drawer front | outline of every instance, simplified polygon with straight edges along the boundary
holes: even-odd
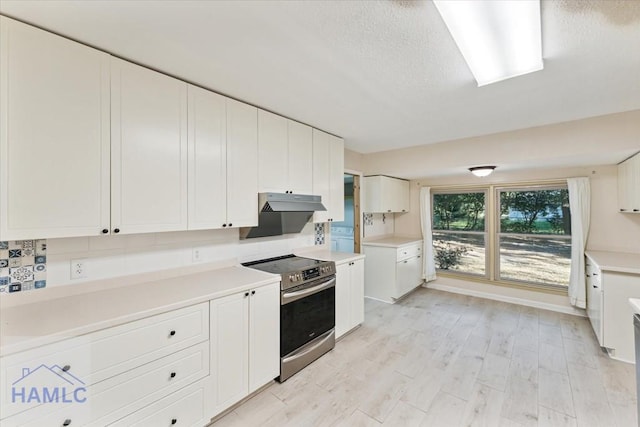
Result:
[[[30,384],[47,382],[47,375],[71,375],[88,386],[104,380],[208,339],[209,333],[208,302],[137,321],[8,356],[0,359],[1,371],[0,386],[1,393],[0,412],[3,418],[34,407],[39,404],[36,399],[27,403],[12,403],[13,382]],[[69,367],[66,374],[62,372],[62,367]]]
[[[205,403],[207,398],[207,390],[211,387],[207,377],[172,394],[110,425],[114,427],[152,427],[165,426],[169,427],[173,425],[188,427],[186,426],[201,427],[209,423],[205,408]]]
[[[85,391],[78,394],[84,401],[73,402],[73,390],[67,390],[70,403],[44,403],[35,408],[3,420],[2,426],[60,427],[68,420],[70,425],[91,426],[103,426],[120,419],[196,381],[209,375],[209,342],[204,342],[101,382],[87,387]]]
[[[416,245],[411,245],[403,247],[397,249],[396,261],[402,261],[406,259],[414,257],[421,254],[422,250],[422,244],[414,244]]]

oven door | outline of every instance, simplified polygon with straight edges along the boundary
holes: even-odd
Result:
[[[333,329],[335,325],[335,276],[314,281],[300,287],[289,289],[281,293],[281,334],[280,353],[282,358],[316,338]]]

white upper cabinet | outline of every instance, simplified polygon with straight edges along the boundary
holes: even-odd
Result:
[[[227,222],[226,227],[239,227],[258,225],[258,136],[257,132],[258,118],[257,108],[231,99],[227,99]]]
[[[109,56],[96,50],[10,19],[0,16],[0,167],[0,240],[13,240],[98,235],[109,226]]]
[[[344,218],[344,182],[343,178],[344,170],[344,143],[342,139],[328,134],[317,129],[313,129],[313,194],[321,196],[323,205],[327,208],[327,211],[319,211],[314,214],[314,222],[342,221]]]
[[[188,224],[189,230],[221,228],[227,222],[227,205],[226,130],[226,98],[218,94],[190,85],[188,89],[189,108],[188,115]]]
[[[618,207],[620,212],[627,213],[640,213],[640,153],[626,160],[618,165]]]
[[[363,211],[374,213],[409,212],[409,181],[381,175],[363,177],[365,197]]]
[[[111,68],[111,117],[112,189],[111,222],[113,233],[136,233],[187,230],[187,84],[183,82],[148,69],[112,57]]]
[[[263,110],[258,110],[258,119],[259,163],[258,167],[259,177],[259,192],[288,192],[300,194],[312,194],[312,129],[308,126],[293,121]]]

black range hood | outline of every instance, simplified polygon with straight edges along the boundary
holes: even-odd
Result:
[[[321,196],[280,193],[259,193],[259,221],[258,226],[252,227],[244,227],[240,228],[240,239],[245,239],[280,235],[292,233],[299,233],[309,221],[315,211],[327,211],[321,202]]]

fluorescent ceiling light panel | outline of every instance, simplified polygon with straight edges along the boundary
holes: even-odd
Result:
[[[540,0],[434,0],[435,5],[478,83],[481,86],[543,69],[541,39]]]

